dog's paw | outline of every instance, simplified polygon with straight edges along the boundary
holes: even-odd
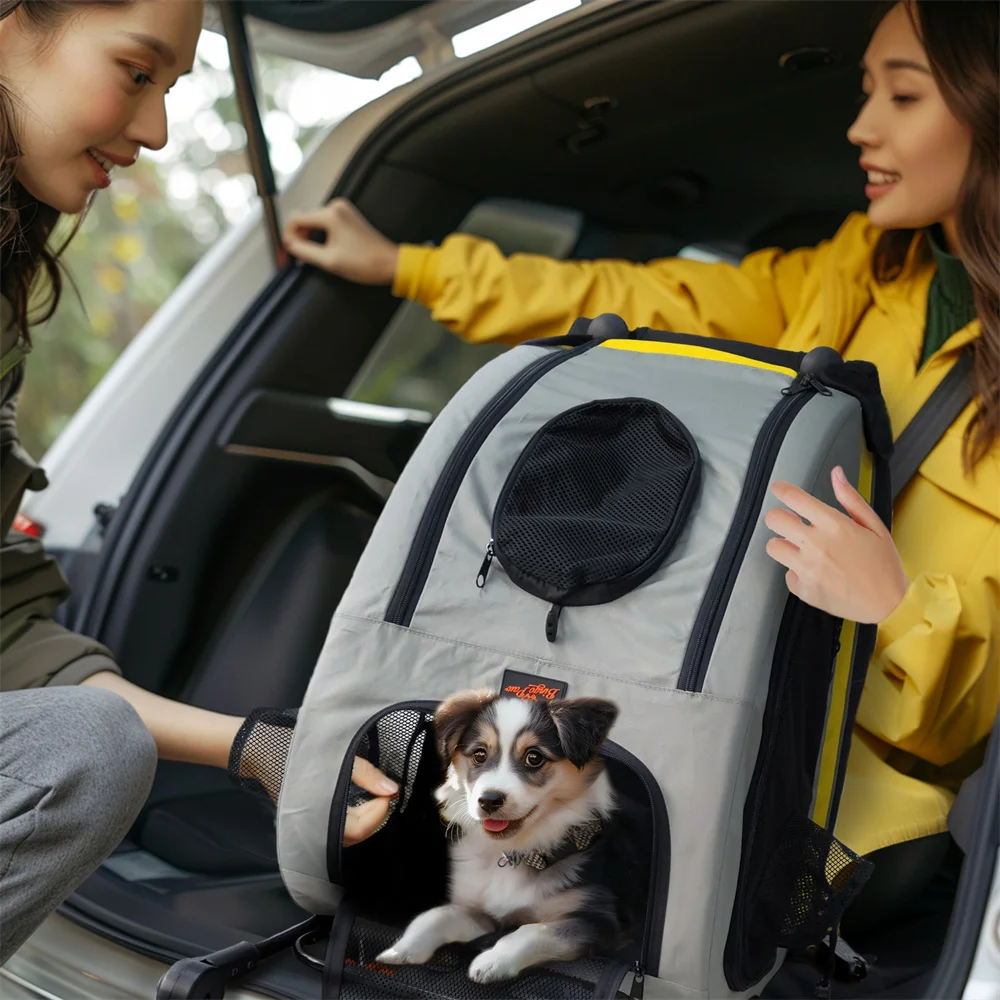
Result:
[[[405,946],[402,940],[395,945],[381,952],[376,958],[376,962],[387,965],[416,965],[425,964],[434,952],[426,953],[421,949]]]
[[[520,971],[509,955],[500,954],[495,947],[478,955],[469,965],[468,976],[472,981],[482,984],[514,978]]]

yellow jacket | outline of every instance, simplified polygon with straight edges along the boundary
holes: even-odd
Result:
[[[473,237],[453,234],[437,249],[406,245],[401,250],[393,292],[425,303],[436,318],[469,341],[510,343],[564,333],[576,317],[616,312],[629,324],[754,342],[799,351],[829,344],[847,358],[875,362],[897,436],[953,363],[960,348],[979,335],[978,320],[951,336],[918,372],[933,262],[913,252],[899,278],[881,286],[872,277],[871,256],[879,233],[862,214],[850,216],[833,239],[808,250],[756,252],[736,266],[671,258],[640,265],[622,261],[562,262],[526,254],[504,258],[493,244]],[[836,833],[859,854],[944,830],[956,783],[978,765],[983,743],[997,714],[1000,695],[1000,447],[996,444],[969,477],[962,472],[962,433],[973,412],[971,404],[936,446],[895,505],[893,535],[911,584],[902,604],[881,624],[859,711]]]

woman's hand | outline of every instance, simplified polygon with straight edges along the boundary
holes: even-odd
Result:
[[[333,274],[362,284],[381,285],[391,284],[395,277],[399,248],[369,224],[353,204],[342,198],[337,198],[317,210],[292,215],[284,227],[283,238],[286,249],[296,258],[326,270]],[[316,243],[308,237],[314,230],[324,234],[324,242]]]
[[[355,757],[352,774],[352,782],[378,797],[347,809],[343,841],[343,846],[351,846],[368,838],[377,831],[387,815],[391,799],[398,795],[399,789],[397,784],[386,776],[367,760],[360,757]]]
[[[888,617],[905,595],[909,585],[890,533],[878,516],[846,479],[839,465],[831,474],[834,492],[847,514],[830,507],[794,485],[780,481],[773,483],[771,489],[775,496],[791,510],[775,507],[765,517],[766,526],[780,536],[767,542],[767,554],[788,568],[786,579],[789,591],[807,604],[836,616],[861,623],[877,623]]]

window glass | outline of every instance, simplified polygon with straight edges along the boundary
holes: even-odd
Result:
[[[202,31],[192,74],[180,78],[167,96],[169,141],[161,151],[143,151],[134,167],[117,172],[110,187],[96,196],[79,230],[62,258],[70,276],[57,313],[48,323],[32,330],[34,344],[19,405],[18,424],[22,441],[31,454],[40,457],[128,343],[223,232],[247,217],[257,197],[246,153],[246,136],[237,104],[225,38],[215,32]],[[416,59],[404,60],[377,80],[362,80],[283,57],[262,56],[256,72],[277,184],[284,185],[301,163],[303,154],[319,134],[360,106],[421,74]],[[73,220],[65,219],[61,233],[68,234]]]
[[[483,365],[507,349],[502,345],[471,345],[451,333],[444,325],[433,320],[428,309],[417,302],[407,301],[400,306],[346,394],[350,398],[365,402],[424,410],[436,416],[458,389]]]

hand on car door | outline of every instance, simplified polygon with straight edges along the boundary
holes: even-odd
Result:
[[[313,211],[298,213],[290,217],[284,228],[283,237],[285,247],[295,257],[343,278],[363,284],[380,285],[392,284],[395,275],[399,247],[384,236],[370,224],[352,203],[342,198],[338,198]],[[323,242],[316,242],[314,238],[320,234]]]

